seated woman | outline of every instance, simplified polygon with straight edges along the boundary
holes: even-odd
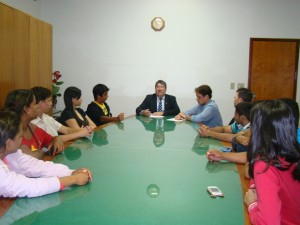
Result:
[[[56,164],[52,162],[39,160],[23,153],[19,149],[22,139],[22,125],[19,116],[14,112],[7,110],[0,110],[0,191],[0,196],[7,197],[36,197],[56,192],[72,185],[84,185],[93,179],[90,171],[84,168],[73,171],[66,166],[61,164]]]
[[[65,108],[62,112],[60,117],[56,120],[62,124],[71,128],[79,129],[83,127],[90,126],[92,130],[96,127],[95,123],[91,120],[81,108],[79,108],[82,102],[81,94],[81,90],[76,87],[69,87],[65,90],[64,94],[64,98]]]
[[[31,120],[37,118],[38,114],[38,108],[34,94],[31,90],[23,89],[18,89],[10,92],[7,96],[5,102],[5,107],[17,113],[21,120],[22,126],[23,135],[21,149],[24,153],[28,154],[36,158],[41,159],[43,158],[45,152],[52,150],[51,153],[52,155],[62,152],[64,149],[64,145],[62,140],[60,136],[53,137],[42,129],[31,123]]]
[[[300,154],[299,144],[297,142],[297,130],[298,120],[290,107],[282,101],[278,100],[270,100],[258,104],[251,110],[251,119],[252,131],[248,154],[249,168],[250,177],[253,178],[253,184],[246,194],[244,200],[248,207],[249,215],[252,224],[279,224],[300,224]]]
[[[38,117],[30,122],[36,125],[48,133],[53,136],[58,136],[58,131],[61,135],[62,133],[61,137],[64,142],[83,137],[87,136],[92,134],[92,129],[88,126],[85,127],[80,129],[74,129],[63,125],[56,121],[53,117],[48,115],[49,112],[52,108],[52,92],[48,89],[43,87],[37,86],[30,89],[34,92],[34,94],[36,99],[36,103],[37,103],[39,107],[39,110]]]

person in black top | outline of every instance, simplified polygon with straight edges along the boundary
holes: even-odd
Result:
[[[136,108],[136,114],[138,115],[147,116],[151,116],[152,114],[156,116],[160,116],[177,115],[180,111],[179,107],[176,100],[176,97],[171,95],[166,94],[166,91],[167,87],[166,82],[162,80],[158,80],[155,84],[155,92],[156,93],[147,95],[141,105]]]
[[[82,101],[81,94],[81,90],[76,87],[71,86],[66,89],[64,93],[64,98],[65,108],[62,112],[60,117],[56,119],[58,120],[57,121],[66,126],[79,129],[80,128],[89,126],[91,130],[95,128],[96,126],[94,123],[79,106],[81,105]]]
[[[117,117],[113,117],[110,111],[110,108],[106,101],[108,97],[108,93],[109,89],[106,85],[102,84],[98,84],[94,86],[93,91],[94,101],[93,101],[88,105],[86,113],[96,125],[97,126],[103,125],[103,124],[111,122],[119,122],[123,120],[124,120],[124,113],[120,113]]]

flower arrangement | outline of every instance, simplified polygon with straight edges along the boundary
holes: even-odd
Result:
[[[52,81],[52,96],[53,108],[56,109],[57,99],[58,96],[59,98],[62,94],[58,91],[60,91],[60,84],[61,86],[64,82],[63,81],[59,81],[62,76],[63,75],[59,72],[61,71],[56,71],[52,73],[53,78]]]
[[[53,97],[61,96],[60,89],[60,85],[61,85],[65,82],[61,81],[59,81],[62,76],[63,75],[59,72],[61,71],[56,71],[52,73],[53,77],[52,82],[52,93]]]

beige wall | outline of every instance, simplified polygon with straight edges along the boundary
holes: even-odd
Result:
[[[136,106],[142,101],[145,95],[154,91],[154,84],[157,79],[164,79],[168,84],[168,93],[176,95],[180,108],[185,110],[195,104],[194,88],[201,84],[209,84],[213,90],[213,98],[219,106],[225,124],[231,119],[234,111],[232,100],[236,88],[230,90],[230,83],[243,83],[247,86],[248,79],[249,45],[251,37],[268,38],[300,38],[299,22],[300,18],[300,1],[290,0],[283,1],[277,0],[227,0],[225,5],[224,1],[212,0],[126,0],[122,1],[114,0],[90,0],[86,2],[75,0],[40,0],[36,1],[24,0],[12,0],[12,2],[30,2],[35,7],[36,2],[40,2],[40,11],[41,19],[53,24],[53,69],[62,71],[64,83],[62,90],[71,85],[81,88],[83,92],[83,109],[92,99],[91,89],[97,83],[106,83],[110,88],[108,103],[111,107],[113,115],[122,111],[128,114],[133,114]],[[153,31],[150,26],[150,22],[156,15],[165,18],[166,26],[164,30],[160,32]],[[63,103],[60,97],[57,107],[62,107]],[[298,92],[296,100],[300,100]]]

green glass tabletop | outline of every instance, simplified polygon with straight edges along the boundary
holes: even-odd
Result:
[[[197,133],[198,125],[190,122],[183,122],[177,123],[163,119],[150,118],[137,116],[125,120],[121,123],[112,124],[94,133],[92,137],[78,140],[68,147],[64,152],[55,158],[54,162],[66,164],[71,168],[87,167],[92,170],[94,181],[85,186],[73,187],[58,193],[32,199],[17,199],[0,221],[9,221],[18,224],[109,224],[117,225],[122,224],[162,225],[175,224],[182,225],[205,224],[209,225],[220,224],[244,224],[242,193],[240,181],[235,164],[227,162],[219,162],[209,163],[205,155],[206,151],[210,148],[220,149],[222,147],[219,141],[208,138],[200,138]],[[224,192],[224,198],[211,198],[207,191],[207,186],[216,185]]]

